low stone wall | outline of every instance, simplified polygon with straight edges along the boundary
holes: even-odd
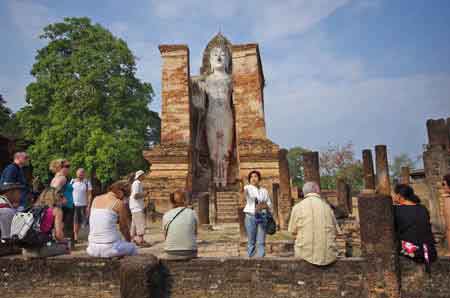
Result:
[[[431,275],[425,272],[423,264],[417,264],[404,258],[400,258],[401,272],[401,289],[402,297],[413,298],[446,298],[450,297],[450,258],[440,258],[438,261],[432,264]]]
[[[187,262],[166,260],[161,260],[161,269],[164,273],[165,297],[182,297],[186,298],[203,297],[228,298],[259,297],[352,297],[356,298],[365,297],[364,280],[363,272],[366,263],[361,259],[356,259],[340,261],[333,265],[325,268],[321,268],[300,260],[285,258],[269,258],[253,260],[245,258],[203,258]]]
[[[119,281],[120,263],[118,259],[79,258],[68,256],[43,259],[36,259],[28,260],[17,257],[6,257],[0,258],[0,297],[5,298],[106,298],[116,298],[120,297],[120,285]]]
[[[332,298],[336,297],[367,298],[370,290],[379,293],[375,297],[399,297],[389,295],[386,290],[386,286],[381,283],[372,283],[367,277],[369,262],[362,258],[350,258],[338,260],[335,264],[325,267],[318,267],[301,260],[293,258],[272,258],[252,259],[235,257],[223,258],[200,258],[188,261],[181,261],[158,259],[151,255],[143,255],[119,260],[68,256],[28,260],[18,257],[0,257],[0,297],[9,298],[130,298],[167,297],[176,298],[213,297],[217,298],[250,297],[313,297]],[[401,297],[416,298],[450,298],[450,258],[442,258],[433,264],[431,275],[424,272],[423,265],[417,264],[405,259],[400,259],[400,271]]]

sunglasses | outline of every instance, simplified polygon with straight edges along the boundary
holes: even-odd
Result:
[[[72,166],[68,165],[63,165],[62,168],[70,168]]]

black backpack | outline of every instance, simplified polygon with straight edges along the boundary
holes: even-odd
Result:
[[[38,207],[33,207],[25,211],[16,213],[13,218],[11,226],[11,239],[14,244],[20,247],[29,248],[33,248],[40,247],[44,246],[47,242],[51,240],[51,234],[42,232],[40,228],[41,223],[46,212],[48,208],[47,206],[36,206]]]

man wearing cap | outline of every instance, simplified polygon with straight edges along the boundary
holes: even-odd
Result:
[[[134,182],[132,183],[129,204],[132,220],[130,233],[133,240],[136,244],[141,245],[145,244],[144,239],[145,228],[144,201],[146,194],[143,189],[142,181],[144,178],[145,171],[140,170],[135,173]]]
[[[27,185],[26,179],[22,168],[28,165],[29,161],[29,157],[26,152],[18,152],[14,154],[14,161],[3,170],[0,180],[0,187],[4,185],[11,184],[21,184],[23,187],[20,198],[20,209],[24,209],[27,204],[27,199],[29,192]]]
[[[12,219],[16,212],[16,210],[19,206],[22,191],[26,188],[22,184],[18,183],[11,183],[9,184],[0,185],[0,235],[1,239],[5,239],[10,237],[10,231]]]

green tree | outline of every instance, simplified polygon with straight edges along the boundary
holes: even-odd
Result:
[[[356,159],[354,151],[353,144],[350,142],[342,146],[338,145],[329,145],[326,149],[321,151],[320,154],[319,160],[321,176],[321,188],[326,189],[336,189],[336,178],[343,178],[346,182],[352,186],[352,190],[356,192],[363,188],[363,169],[361,161]]]
[[[392,164],[390,166],[390,174],[393,181],[395,180],[399,180],[401,175],[401,168],[403,167],[407,167],[414,168],[416,163],[410,158],[408,154],[404,153],[401,153],[393,158]]]
[[[136,71],[135,58],[125,42],[121,39],[114,36],[99,24],[92,24],[88,18],[65,18],[63,22],[51,24],[44,28],[44,33],[39,37],[48,41],[47,45],[38,51],[31,73],[36,80],[28,85],[26,91],[26,106],[17,114],[24,131],[24,136],[33,143],[29,149],[35,174],[45,181],[49,179],[48,166],[50,160],[61,157],[68,158],[74,168],[82,166],[95,175],[103,183],[108,183],[131,171],[144,167],[145,163],[142,156],[142,151],[148,140],[150,131],[159,125],[159,120],[148,108],[153,92],[150,84],[141,82],[135,75]]]
[[[290,149],[289,150],[287,156],[289,166],[289,170],[290,176],[292,180],[293,185],[297,186],[298,187],[302,187],[304,182],[304,178],[303,165],[301,155],[306,152],[307,152],[311,151],[307,149],[302,147],[297,146]]]
[[[4,134],[5,132],[4,126],[10,121],[11,113],[12,113],[10,109],[6,106],[6,102],[1,94],[0,95],[0,123],[2,124],[0,133]]]

